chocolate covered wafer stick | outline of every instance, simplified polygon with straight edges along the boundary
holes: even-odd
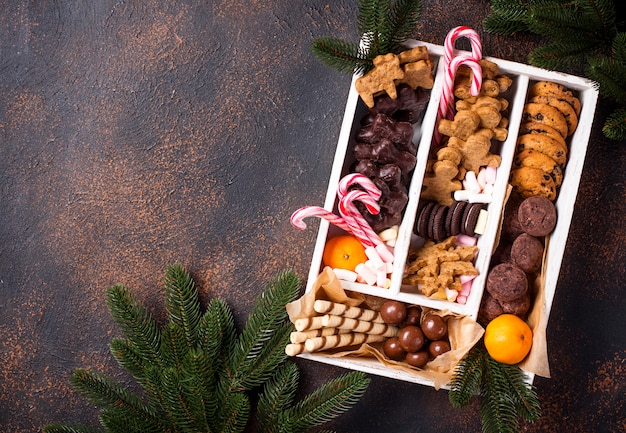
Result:
[[[342,316],[326,315],[321,318],[322,325],[325,327],[331,327],[350,330],[355,333],[362,333],[374,335],[380,335],[384,337],[391,337],[399,335],[399,330],[397,327],[382,323],[371,322],[348,318]]]
[[[316,300],[314,304],[314,310],[321,314],[329,314],[367,321],[370,321],[380,323],[384,323],[384,320],[381,318],[380,313],[373,310],[357,307],[352,307],[344,304],[323,300]]]
[[[312,317],[298,319],[293,323],[297,331],[302,331],[315,329],[319,329],[323,327],[322,320],[322,316],[316,316]]]
[[[365,343],[370,343],[382,341],[386,339],[386,337],[379,335],[374,335],[359,333],[349,333],[345,334],[341,334],[324,337],[317,337],[307,340],[304,344],[306,352],[313,352],[348,346],[357,345]]]
[[[304,343],[307,339],[317,337],[333,335],[337,334],[350,332],[349,330],[345,330],[336,328],[328,327],[324,328],[292,332],[290,335],[290,339],[291,343]]]
[[[303,353],[306,351],[305,346],[304,344],[295,344],[291,343],[293,344],[287,344],[285,348],[285,351],[286,355],[291,356],[295,356],[299,354]]]

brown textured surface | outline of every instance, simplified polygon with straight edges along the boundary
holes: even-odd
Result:
[[[218,294],[228,301],[241,325],[259,288],[280,269],[289,266],[306,276],[316,230],[297,231],[288,224],[289,214],[298,207],[323,201],[350,79],[320,65],[309,51],[310,40],[319,36],[355,37],[356,0],[321,2],[302,0],[236,1],[56,1],[0,0],[0,431],[21,433],[37,431],[42,424],[56,420],[74,420],[96,425],[97,411],[69,387],[68,374],[76,367],[94,367],[130,383],[109,354],[107,343],[118,333],[103,302],[103,291],[114,282],[124,282],[162,319],[161,282],[166,265],[179,260],[193,273],[205,299]],[[594,127],[548,332],[553,378],[534,381],[545,412],[541,420],[521,431],[617,432],[626,430],[626,364],[624,241],[624,202],[625,143],[608,142],[601,134],[599,119]],[[464,411],[451,409],[445,391],[375,377],[360,404],[329,426],[341,432],[423,432],[480,431],[477,404]],[[488,0],[470,2],[427,1],[415,38],[441,44],[449,28],[463,24],[480,30],[486,55],[523,62],[537,41],[529,35],[501,38],[483,33],[479,24],[489,11]],[[344,370],[300,360],[303,394]],[[609,111],[601,101],[596,118],[603,119]]]

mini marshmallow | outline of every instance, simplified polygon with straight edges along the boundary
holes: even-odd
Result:
[[[455,200],[458,201],[468,201],[469,197],[473,194],[472,193],[471,191],[464,189],[460,189],[462,190],[456,190],[453,195]]]
[[[376,275],[377,279],[376,281],[376,285],[380,287],[384,287],[386,283],[387,279],[387,274],[386,269],[381,270],[377,271]]]
[[[457,245],[464,246],[473,246],[477,244],[477,238],[464,234],[457,234],[455,240]]]
[[[480,169],[478,174],[477,177],[477,181],[482,190],[484,188],[487,182],[486,181],[486,170],[484,167]]]
[[[356,266],[355,270],[357,274],[357,281],[364,282],[369,285],[373,285],[377,282],[377,277],[375,273],[370,270],[364,263],[361,263]]]
[[[493,195],[494,189],[494,185],[490,183],[487,183],[484,188],[483,187],[482,193],[485,194]]]
[[[455,302],[457,298],[459,293],[455,290],[445,287],[444,289],[445,291],[446,297],[449,302]]]
[[[486,228],[488,217],[488,211],[481,209],[474,230],[475,233],[480,235],[484,234]]]
[[[468,203],[491,203],[492,199],[492,195],[490,194],[478,193],[470,193],[467,198]]]
[[[357,280],[357,273],[346,269],[334,268],[333,271],[338,279],[341,280],[345,281],[354,282]]]
[[[487,166],[485,170],[485,177],[486,183],[496,184],[497,172],[497,168],[495,167]]]
[[[394,256],[392,251],[384,244],[380,244],[375,247],[376,251],[380,257],[384,262],[389,263],[394,261]]]
[[[396,240],[398,235],[398,227],[399,226],[395,225],[380,232],[378,235],[383,242],[387,242],[389,241]]]
[[[466,304],[467,300],[467,297],[463,295],[458,295],[456,299],[456,302],[460,304]]]
[[[365,253],[372,263],[371,263],[374,268],[374,269],[378,269],[384,266],[384,262],[378,253],[375,247],[371,246],[365,249]]]
[[[469,295],[471,292],[472,281],[470,281],[463,283],[461,286],[461,290],[460,295],[466,296],[470,296]]]
[[[481,192],[481,188],[479,184],[478,183],[477,178],[475,172],[471,171],[467,171],[463,184],[466,190],[468,190],[471,192],[475,193],[479,193]]]
[[[462,285],[463,284],[471,281],[477,276],[473,275],[461,275],[460,274],[459,279]]]

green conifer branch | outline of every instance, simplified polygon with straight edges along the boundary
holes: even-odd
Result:
[[[373,67],[372,59],[369,57],[367,49],[362,49],[358,44],[344,41],[336,38],[325,37],[314,40],[311,46],[312,51],[321,63],[344,74],[353,74],[363,73],[369,70]]]
[[[107,304],[126,338],[114,338],[110,344],[111,351],[117,362],[134,376],[145,392],[146,401],[103,374],[78,368],[70,379],[76,390],[100,407],[99,421],[106,433],[132,433],[243,432],[256,402],[257,417],[263,416],[267,432],[298,433],[296,429],[283,430],[283,419],[308,420],[306,425],[314,426],[342,413],[357,401],[364,389],[351,383],[331,385],[344,397],[339,399],[336,393],[322,390],[313,401],[297,406],[293,404],[298,377],[295,364],[287,361],[284,349],[293,326],[287,316],[285,305],[298,297],[301,285],[301,279],[291,271],[280,272],[259,294],[242,333],[237,334],[232,313],[223,300],[213,298],[204,314],[200,313],[199,299],[194,284],[181,266],[169,267],[166,279],[166,304],[169,321],[159,330],[149,313],[123,285],[116,285],[107,290]],[[44,425],[44,433],[85,433],[92,430],[83,425],[74,423]],[[254,390],[263,390],[263,395],[253,401]],[[316,412],[307,418],[305,410]]]
[[[165,302],[169,317],[170,322],[175,324],[183,329],[189,348],[193,348],[197,341],[197,330],[201,315],[197,292],[193,280],[187,271],[183,268],[181,264],[175,264],[167,267],[164,286],[165,290]]]
[[[617,109],[610,114],[607,118],[603,127],[603,132],[608,138],[616,140],[626,140],[626,107]]]
[[[484,368],[484,347],[478,344],[458,363],[452,380],[450,386],[449,399],[453,407],[460,408],[464,408],[471,402],[472,398],[480,393],[482,384],[482,376]]]
[[[390,6],[389,19],[389,26],[390,42],[389,51],[396,53],[402,51],[402,43],[411,37],[419,21],[422,4],[421,0],[397,0]]]
[[[112,317],[125,336],[137,349],[141,355],[149,362],[163,367],[164,363],[160,355],[160,332],[156,323],[148,312],[139,303],[133,294],[129,292],[127,288],[122,285],[117,284],[106,290],[106,301],[111,313]]]
[[[273,378],[266,383],[263,392],[259,395],[258,410],[258,417],[259,433],[278,433],[280,428],[279,421],[279,413],[290,407],[296,394],[299,377],[299,372],[296,365],[293,362],[287,361],[277,370]]]
[[[284,426],[282,432],[286,433],[292,431],[303,431],[314,426],[327,422],[337,417],[346,411],[358,401],[368,387],[370,381],[364,373],[356,371],[352,371],[332,380],[310,394],[297,404],[281,414],[281,425]]]

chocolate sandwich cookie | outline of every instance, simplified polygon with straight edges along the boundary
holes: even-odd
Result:
[[[465,210],[470,204],[466,202],[459,202],[455,208],[452,216],[451,225],[451,230],[450,235],[455,236],[462,233],[463,225],[463,217]]]
[[[522,202],[518,209],[518,220],[522,229],[531,236],[540,237],[545,236],[552,232],[556,226],[557,218],[556,208],[552,202],[544,197],[538,196],[533,197],[529,197]]]
[[[478,203],[470,204],[469,209],[467,216],[464,221],[464,228],[463,233],[469,236],[474,236],[475,232],[474,230],[476,226],[480,212],[482,209],[482,204]]]
[[[445,223],[446,217],[448,210],[448,206],[440,206],[436,210],[431,216],[431,220],[433,235],[432,239],[436,242],[441,242],[447,238],[448,234],[445,228]]]
[[[536,272],[541,268],[544,250],[544,245],[542,241],[537,238],[526,233],[523,233],[515,239],[511,247],[510,255],[511,261],[526,273],[532,273]]]
[[[446,214],[446,219],[445,223],[446,231],[450,236],[452,233],[452,218],[456,207],[461,203],[457,201],[454,201],[452,205],[450,205]]]
[[[432,209],[437,203],[431,201],[427,201],[421,206],[421,211],[420,211],[414,227],[414,233],[418,235],[423,238],[428,238],[428,223],[430,219],[430,213]]]

